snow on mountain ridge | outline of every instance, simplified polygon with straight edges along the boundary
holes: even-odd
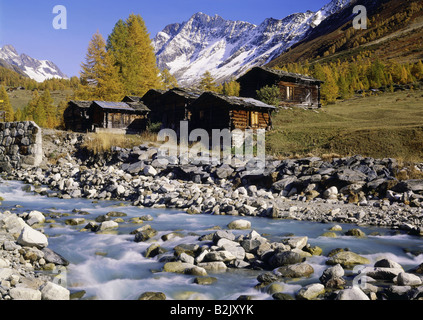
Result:
[[[167,68],[178,80],[181,85],[191,85],[203,75],[205,71],[210,71],[217,81],[223,81],[238,76],[255,66],[266,64],[296,43],[300,41],[314,28],[329,16],[349,4],[351,0],[333,0],[317,12],[308,11],[304,13],[294,13],[280,20],[271,18],[266,19],[259,25],[255,25],[248,22],[226,20],[217,15],[211,16],[200,12],[193,15],[188,21],[169,25],[156,36],[153,41],[153,45],[156,55],[159,69]]]
[[[42,82],[47,79],[54,78],[67,78],[67,76],[61,72],[61,71],[53,62],[46,60],[38,60],[31,57],[24,53],[19,55],[15,48],[11,45],[6,45],[0,48],[0,59],[3,59],[7,63],[16,66],[21,70],[29,77],[37,81],[38,82]]]

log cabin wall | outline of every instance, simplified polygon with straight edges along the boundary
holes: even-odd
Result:
[[[317,108],[319,104],[319,90],[318,86],[314,85],[298,84],[287,82],[281,81],[277,84],[280,90],[281,106],[301,105],[306,107],[313,108],[313,107]]]
[[[162,124],[162,128],[169,128],[178,131],[180,127],[180,122],[185,120],[189,120],[190,116],[188,109],[189,105],[195,101],[199,97],[199,93],[193,93],[187,90],[182,89],[178,88],[175,88],[170,90],[158,98],[156,103],[153,107],[149,115],[149,119],[151,123],[159,122]]]
[[[161,122],[163,128],[178,129],[181,121],[185,120],[186,112],[186,101],[179,99],[167,99],[162,99],[160,103],[158,108],[153,112],[151,118],[152,122]]]
[[[269,129],[271,126],[271,117],[268,111],[264,111],[261,109],[252,109],[234,109],[230,110],[230,114],[232,126],[231,127],[232,130],[237,129],[245,130],[248,129]]]
[[[271,117],[268,109],[245,107],[238,105],[234,105],[219,99],[211,99],[203,98],[196,102],[191,109],[190,130],[198,128],[202,128],[211,133],[213,129],[226,129],[233,130],[238,129],[242,130],[251,129],[268,129],[271,125]]]
[[[148,121],[151,123],[155,123],[162,122],[162,117],[163,115],[161,111],[161,99],[165,91],[160,90],[150,89],[141,99],[142,101],[151,111],[148,117]]]
[[[203,101],[194,108],[190,110],[191,116],[189,124],[189,130],[193,130],[199,128],[204,129],[208,132],[211,133],[213,129],[217,129],[221,130],[226,128],[230,128],[230,119],[228,107],[221,102],[217,101]]]
[[[258,69],[254,68],[249,72],[238,80],[240,84],[240,97],[249,97],[257,99],[257,91],[266,86],[267,85],[273,85],[277,83],[278,77],[267,74],[269,73],[262,72]]]
[[[138,119],[143,119],[146,117],[141,115],[123,113],[119,112],[106,112],[107,118],[107,123],[105,127],[106,128],[111,128],[124,129],[128,127],[132,122]]]
[[[145,119],[146,115],[137,114],[132,112],[109,109],[104,109],[96,105],[92,107],[91,113],[92,125],[97,128],[112,129],[125,129],[130,126],[133,121],[140,119]]]
[[[262,67],[256,67],[236,80],[239,82],[241,87],[240,92],[240,97],[249,97],[257,99],[257,91],[266,86],[270,86],[277,85],[280,89],[281,106],[301,106],[309,108],[320,108],[320,88],[322,81],[307,76],[289,73]],[[292,88],[289,92],[286,88]]]
[[[85,132],[91,130],[91,122],[89,116],[89,107],[91,102],[84,101],[78,102],[70,101],[63,115],[66,130],[69,130],[77,132]]]

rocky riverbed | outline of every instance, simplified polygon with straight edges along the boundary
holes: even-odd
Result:
[[[94,201],[111,199],[128,202],[140,208],[174,208],[192,214],[228,215],[238,217],[237,226],[228,226],[228,230],[217,231],[197,241],[210,241],[207,245],[194,244],[175,248],[173,256],[164,255],[161,261],[166,272],[189,273],[203,282],[209,271],[221,271],[227,268],[248,268],[267,271],[257,278],[257,289],[275,290],[274,299],[288,298],[276,290],[280,279],[290,277],[306,277],[314,272],[306,259],[320,250],[310,246],[305,237],[288,239],[284,242],[271,242],[253,230],[243,237],[235,237],[229,229],[252,228],[241,217],[262,217],[272,219],[288,219],[329,223],[346,223],[387,227],[418,237],[423,236],[423,179],[409,179],[410,172],[400,167],[395,159],[375,159],[358,156],[325,160],[317,157],[284,160],[266,159],[265,164],[259,164],[255,158],[247,162],[236,158],[230,166],[208,159],[199,159],[187,165],[180,165],[180,158],[172,156],[158,158],[158,148],[145,144],[129,149],[115,147],[106,154],[93,154],[80,147],[88,136],[76,134],[63,134],[60,138],[51,133],[45,155],[53,151],[65,155],[53,164],[47,163],[37,168],[3,172],[2,179],[24,181],[26,191],[66,199],[88,198]],[[320,281],[303,288],[295,297],[299,299],[384,299],[395,298],[418,299],[421,295],[421,265],[407,271],[388,259],[379,261],[372,267],[367,267],[365,286],[357,291],[357,286],[351,286],[352,279],[344,276],[344,269],[359,265],[368,265],[368,261],[352,252],[346,250],[333,253],[328,260],[332,266],[321,275]],[[14,239],[6,233],[8,244],[19,246],[9,253],[3,240],[3,252],[6,269],[12,261],[20,261],[28,267],[32,260],[25,259],[28,249],[18,242],[22,232]],[[103,221],[91,222],[84,228],[95,232],[116,228],[119,223],[106,216]],[[157,234],[154,229],[144,226],[134,232],[134,242],[146,242]],[[10,276],[4,278],[5,285],[1,295],[6,299],[12,298],[11,289],[18,282]],[[39,245],[31,248],[36,251],[35,268],[43,268],[43,252]],[[153,244],[145,255],[152,258],[163,254],[158,246]],[[29,229],[35,215],[28,212],[23,218]],[[352,228],[352,236],[361,236],[359,228]],[[411,171],[418,175],[422,167],[417,164]],[[256,168],[264,165],[264,172],[257,173]],[[42,293],[41,285],[36,290]]]
[[[48,239],[43,233],[30,226],[45,222],[45,216],[40,212],[36,211],[32,211],[21,217],[13,213],[7,211],[0,214],[0,300],[70,300],[70,292],[60,284],[60,272],[69,264],[67,260],[48,248]]]
[[[258,164],[256,158],[246,162],[235,158],[231,165],[218,163],[209,159],[198,159],[186,165],[179,165],[180,158],[173,156],[158,158],[158,148],[146,144],[129,149],[115,147],[106,154],[94,154],[81,150],[80,146],[87,137],[83,135],[68,134],[60,139],[53,137],[45,154],[53,151],[65,155],[53,165],[49,164],[28,170],[15,170],[3,174],[4,179],[23,181],[28,184],[27,190],[62,198],[115,199],[127,201],[141,207],[181,209],[193,214],[204,213],[219,215],[252,216],[325,222],[339,222],[383,226],[406,230],[417,235],[423,235],[423,179],[408,179],[408,170],[400,167],[395,159],[377,159],[358,156],[347,158],[335,158],[326,161],[316,157],[301,159],[275,160],[268,158],[265,164]],[[423,163],[408,169],[422,174]],[[258,165],[265,165],[264,172],[256,173]]]

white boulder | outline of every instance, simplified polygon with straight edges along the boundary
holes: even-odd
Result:
[[[17,241],[20,244],[24,246],[35,247],[43,248],[48,246],[48,240],[46,236],[42,233],[36,230],[29,226],[25,226],[22,230],[20,235]]]

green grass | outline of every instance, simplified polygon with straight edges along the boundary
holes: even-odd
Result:
[[[8,93],[11,104],[14,110],[21,109],[25,107],[32,98],[33,94],[34,93],[30,90],[18,90]],[[68,99],[66,98],[70,96],[74,93],[73,92],[72,90],[59,90],[55,91],[51,91],[51,95],[54,100],[54,104],[57,105],[62,101]],[[42,92],[38,93],[42,94]]]
[[[318,111],[297,109],[287,110],[281,110],[273,116],[274,129],[266,135],[267,153],[282,157],[289,157],[313,155],[320,156],[331,154],[337,154],[342,156],[359,155],[381,158],[391,157],[409,161],[423,161],[423,90],[389,93],[366,97],[359,96],[327,106]]]

